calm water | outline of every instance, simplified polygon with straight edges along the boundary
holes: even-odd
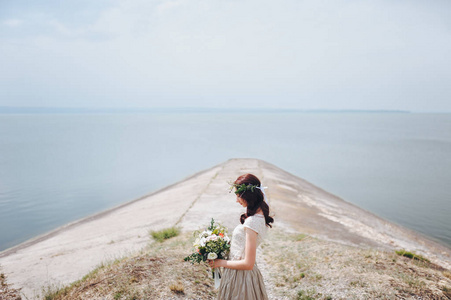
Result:
[[[315,114],[311,113],[247,114],[165,114],[44,115],[0,115],[0,251],[69,222],[106,209],[156,190],[194,173],[235,157],[253,157],[268,161],[378,215],[427,235],[451,247],[451,114]]]

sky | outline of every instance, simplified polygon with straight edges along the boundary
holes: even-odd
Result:
[[[147,0],[119,1],[91,0],[42,1],[0,0],[0,106],[39,107],[133,108],[173,107],[250,108],[402,110],[451,113],[451,0],[424,1],[286,0]]]

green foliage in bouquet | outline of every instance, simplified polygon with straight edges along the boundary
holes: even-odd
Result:
[[[195,252],[184,258],[185,261],[189,261],[192,263],[197,263],[204,262],[208,259],[214,260],[215,259],[227,259],[230,249],[230,240],[227,234],[227,229],[219,224],[215,223],[214,219],[212,219],[209,227],[207,227],[203,232],[195,231],[193,235],[197,237],[193,245]]]

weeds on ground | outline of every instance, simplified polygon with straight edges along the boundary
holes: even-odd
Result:
[[[269,232],[268,237],[262,246],[262,253],[267,269],[271,270],[266,279],[275,299],[295,299],[299,300],[318,299],[393,299],[398,298],[445,299],[451,297],[449,271],[437,268],[432,264],[391,253],[348,246],[307,236],[287,233],[275,228]],[[216,296],[209,267],[205,264],[190,265],[182,260],[191,249],[192,241],[187,233],[151,244],[141,253],[100,266],[78,281],[57,291],[47,300],[79,299],[212,299]]]
[[[330,241],[320,240],[309,236],[287,233],[277,228],[273,228],[268,234],[262,250],[263,258],[271,272],[271,278],[267,279],[274,286],[273,291],[276,298],[303,299],[384,299],[407,298],[436,299],[445,299],[448,295],[447,287],[451,285],[451,279],[447,275],[451,274],[446,270],[430,262],[425,258],[414,254],[416,258],[408,258],[395,253],[349,246]]]
[[[184,294],[184,287],[182,283],[180,282],[175,282],[177,283],[172,283],[169,287],[171,291],[177,294]]]
[[[451,272],[450,271],[446,271],[446,269],[443,273],[444,276],[451,280]]]
[[[214,285],[209,267],[205,264],[193,265],[185,263],[182,259],[190,249],[192,242],[188,234],[184,234],[159,243],[153,243],[136,255],[114,261],[110,263],[103,264],[85,276],[80,280],[49,294],[48,300],[77,299],[174,299],[182,298],[197,299],[212,299],[217,294],[212,285]]]
[[[5,300],[18,300],[22,299],[20,295],[20,289],[15,289],[10,286],[7,282],[7,278],[5,274],[4,273],[0,273],[0,299]]]
[[[316,293],[317,292],[313,289],[305,291],[303,290],[299,290],[297,294],[297,300],[315,300],[316,298],[314,297]]]
[[[430,262],[428,259],[420,255],[401,249],[403,250],[399,250],[395,251],[396,253],[397,254],[401,256],[407,257],[411,259],[417,260],[423,262]]]
[[[150,234],[154,239],[155,240],[159,242],[163,242],[164,240],[169,239],[173,237],[178,236],[180,233],[180,229],[177,227],[172,227],[164,229],[157,231],[149,231]]]

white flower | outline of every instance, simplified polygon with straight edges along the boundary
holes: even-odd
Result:
[[[230,240],[231,239],[227,236],[225,236],[224,239],[226,242],[229,242]]]
[[[200,240],[200,245],[203,247],[205,247],[206,243],[206,238],[202,237]]]
[[[216,241],[218,238],[218,236],[214,234],[210,235],[208,238],[207,236],[207,241]]]
[[[208,260],[214,260],[218,257],[216,253],[212,252],[210,252],[207,257]]]

